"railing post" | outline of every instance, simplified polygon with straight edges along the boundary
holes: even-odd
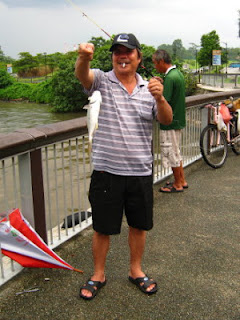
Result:
[[[224,79],[225,75],[221,74],[221,88],[224,88]]]
[[[235,75],[235,87],[233,88],[237,88],[237,79],[238,75]]]
[[[33,213],[33,209],[32,188],[32,184],[30,170],[30,153],[26,153],[18,156],[19,168],[20,193],[21,201],[21,209],[23,214],[32,226],[35,227],[35,225]]]
[[[36,231],[46,243],[47,241],[47,233],[45,212],[44,189],[43,184],[42,163],[41,150],[40,149],[18,156],[19,162],[19,175],[20,183],[21,205],[23,214]]]
[[[33,208],[35,225],[35,229],[37,233],[41,236],[43,240],[47,243],[47,234],[46,219],[45,208],[44,187],[43,183],[42,160],[42,156],[41,149],[37,149],[37,150],[30,152],[31,166],[32,191],[33,203]]]

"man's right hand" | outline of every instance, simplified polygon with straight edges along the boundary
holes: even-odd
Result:
[[[79,46],[78,50],[79,58],[83,60],[91,61],[93,59],[94,49],[94,45],[91,43],[81,43]]]
[[[91,69],[90,68],[90,62],[93,58],[94,50],[94,45],[91,43],[83,43],[79,45],[78,52],[78,57],[75,66],[75,74],[79,81],[80,81],[84,88],[89,89],[90,89],[94,80],[94,75]]]

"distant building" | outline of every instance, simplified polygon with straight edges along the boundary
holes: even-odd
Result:
[[[240,68],[240,63],[232,63],[228,66],[231,68]]]

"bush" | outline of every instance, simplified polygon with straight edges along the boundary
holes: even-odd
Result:
[[[52,79],[53,108],[53,112],[76,112],[82,110],[82,108],[87,102],[87,97],[84,93],[82,88],[78,80],[76,79],[74,71],[75,61],[70,61],[69,63],[61,64],[60,71],[55,74]]]
[[[8,72],[2,69],[0,69],[0,89],[5,88],[13,84],[15,80],[11,77]]]
[[[35,84],[32,90],[32,93],[30,97],[30,100],[35,102],[38,103],[42,103],[51,104],[53,101],[53,94],[52,83],[52,79],[47,79],[47,80],[37,84]]]
[[[196,90],[197,86],[197,78],[194,74],[187,72],[183,72],[183,73],[185,80],[185,96],[190,96],[194,94]]]
[[[12,100],[13,99],[23,99],[30,100],[31,94],[32,96],[33,84],[25,84],[17,83],[17,82],[3,89],[0,89],[0,99]]]

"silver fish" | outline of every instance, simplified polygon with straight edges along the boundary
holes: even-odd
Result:
[[[89,102],[89,104],[83,107],[85,108],[82,108],[87,110],[87,123],[89,138],[89,153],[91,152],[92,148],[92,142],[94,134],[98,127],[98,118],[100,110],[100,106],[102,101],[102,99],[100,91],[94,91],[92,95],[88,98]]]

